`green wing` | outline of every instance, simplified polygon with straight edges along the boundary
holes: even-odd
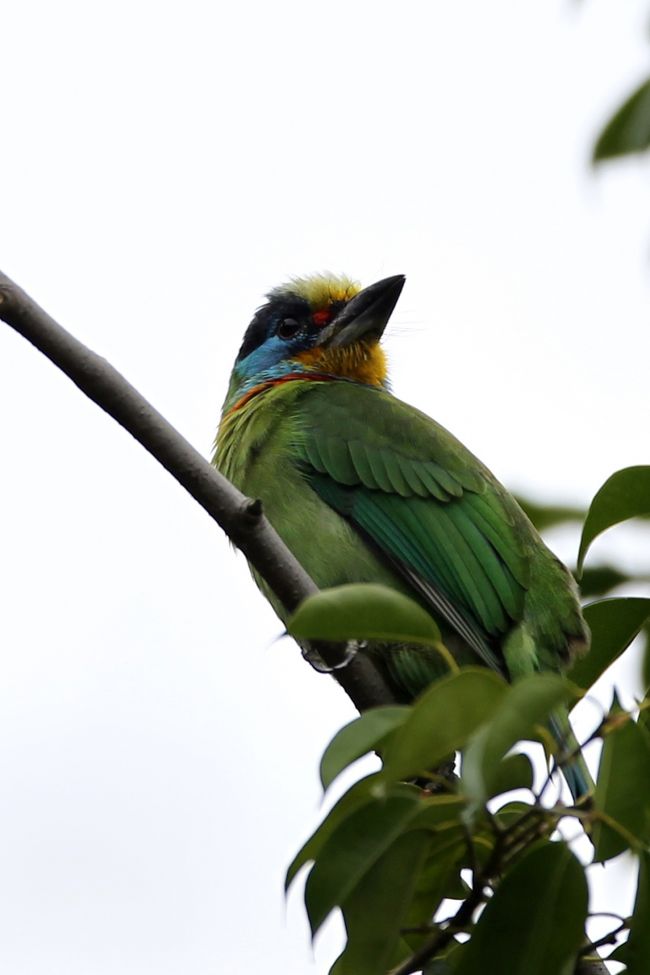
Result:
[[[524,597],[528,581],[528,562],[514,503],[479,461],[445,430],[428,417],[385,392],[351,383],[310,384],[300,404],[300,439],[295,445],[296,457],[314,491],[374,545],[429,606],[450,625],[487,664],[500,670],[504,667],[494,648],[522,615]]]

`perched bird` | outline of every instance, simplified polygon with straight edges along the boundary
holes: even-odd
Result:
[[[478,459],[433,419],[393,396],[387,382],[387,360],[380,341],[404,285],[403,275],[389,277],[361,290],[350,278],[322,275],[294,279],[270,292],[248,326],[233,369],[216,440],[214,463],[244,494],[262,499],[269,521],[320,588],[355,582],[383,583],[418,600],[437,621],[446,644],[461,664],[483,663],[511,679],[537,671],[566,669],[589,643],[572,576],[545,545],[515,500]],[[368,649],[383,669],[398,700],[408,702],[442,674],[444,666],[438,652],[417,646],[371,644]],[[576,800],[593,787],[581,755],[564,772]],[[551,726],[563,749],[574,749],[566,714],[553,719]],[[282,620],[287,614],[260,578],[256,580]]]

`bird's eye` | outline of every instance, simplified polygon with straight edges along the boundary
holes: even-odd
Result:
[[[299,322],[292,318],[284,318],[278,327],[277,332],[278,336],[283,339],[289,339],[293,337],[297,334],[301,327]]]

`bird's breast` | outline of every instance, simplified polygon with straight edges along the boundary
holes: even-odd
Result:
[[[378,561],[377,557],[343,517],[322,501],[312,488],[296,455],[296,444],[300,442],[302,434],[300,404],[296,397],[285,394],[273,396],[266,393],[224,418],[219,430],[214,461],[219,470],[247,496],[261,499],[265,513],[285,543],[320,588],[352,582],[375,581],[401,588],[392,571]],[[280,615],[283,615],[270,595],[266,593]]]

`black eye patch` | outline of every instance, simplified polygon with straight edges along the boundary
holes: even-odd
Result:
[[[237,362],[243,360],[266,341],[272,334],[279,334],[279,328],[284,321],[293,320],[297,322],[300,328],[300,323],[305,321],[309,315],[310,311],[308,302],[301,298],[289,296],[275,297],[258,309],[247,329],[237,357]]]

